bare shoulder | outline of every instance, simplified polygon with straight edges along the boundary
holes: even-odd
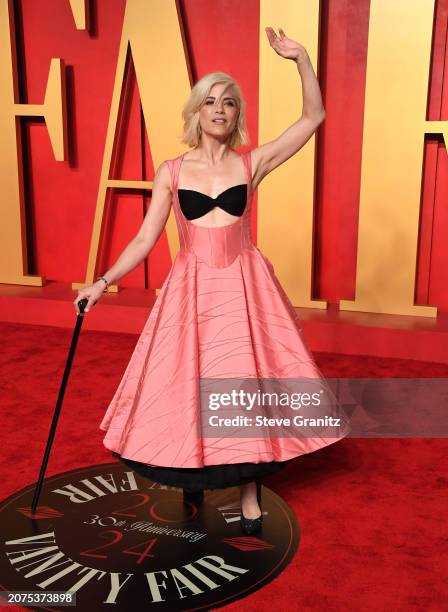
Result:
[[[171,192],[171,173],[168,161],[164,160],[159,166],[156,171],[153,181],[153,192],[155,187],[158,191],[167,192],[167,191]]]
[[[144,242],[147,246],[149,252],[157,240],[165,225],[171,209],[172,204],[171,181],[171,175],[168,162],[165,161],[160,164],[155,173],[152,184],[151,195],[151,204],[148,209],[142,224],[136,236],[136,238]]]

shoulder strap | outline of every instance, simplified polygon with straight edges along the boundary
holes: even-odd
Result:
[[[166,160],[170,171],[171,177],[171,186],[173,193],[177,186],[178,177],[180,166],[181,159],[182,155],[177,157],[177,158]]]

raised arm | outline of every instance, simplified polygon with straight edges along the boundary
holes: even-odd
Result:
[[[279,27],[280,39],[271,27],[267,27],[266,32],[272,48],[282,57],[293,60],[296,64],[302,81],[303,105],[301,117],[276,138],[251,150],[253,174],[253,189],[255,189],[264,177],[302,148],[325,118],[325,110],[323,106],[321,92],[317,78],[307,52],[304,47],[286,36],[283,30]]]

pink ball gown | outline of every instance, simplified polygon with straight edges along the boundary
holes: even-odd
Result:
[[[247,184],[231,187],[215,198],[190,190],[178,190],[178,178],[184,154],[167,162],[171,173],[173,205],[180,242],[180,248],[142,331],[124,374],[100,425],[100,429],[107,432],[102,443],[118,458],[141,474],[161,483],[193,490],[234,486],[274,473],[294,458],[337,441],[348,433],[347,426],[335,437],[205,437],[201,419],[199,379],[266,378],[322,378],[302,336],[300,320],[274,273],[273,265],[254,244],[251,233],[252,193],[251,152],[240,153],[245,170]],[[236,221],[222,227],[203,227],[191,222],[182,211],[195,206],[209,211],[216,203],[237,210],[242,187],[244,191],[243,212]]]

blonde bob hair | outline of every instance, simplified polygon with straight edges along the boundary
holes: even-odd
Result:
[[[229,146],[233,148],[250,143],[246,127],[245,110],[245,103],[238,83],[229,75],[223,72],[212,72],[207,74],[195,83],[187,100],[182,109],[182,116],[184,124],[181,142],[191,147],[195,147],[199,144],[201,136],[201,129],[199,119],[199,111],[208,96],[213,86],[218,83],[223,83],[229,85],[230,90],[234,96],[239,110],[238,118],[234,130],[229,139]]]

